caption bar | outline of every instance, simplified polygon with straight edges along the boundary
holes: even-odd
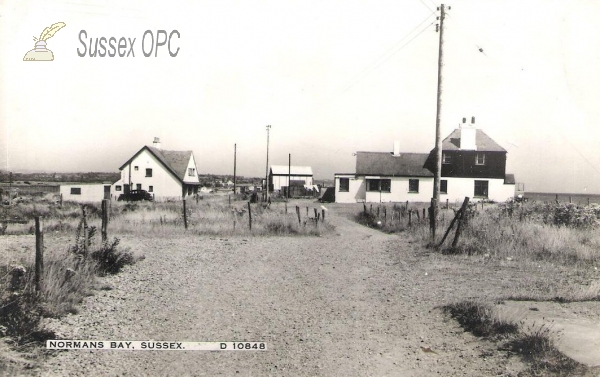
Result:
[[[103,349],[110,350],[176,350],[199,351],[263,351],[267,350],[267,346],[265,342],[187,342],[165,341],[111,341],[75,340],[47,340],[46,345],[46,349],[59,350],[77,350],[82,349],[99,350]]]

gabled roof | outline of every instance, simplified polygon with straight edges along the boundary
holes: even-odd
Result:
[[[123,170],[134,159],[145,150],[147,150],[175,177],[180,181],[183,182],[189,161],[192,155],[192,151],[171,151],[161,150],[154,147],[145,146],[118,169]]]
[[[477,151],[502,152],[506,152],[506,150],[499,145],[480,129],[476,129],[476,142]],[[460,129],[455,129],[451,134],[442,141],[442,150],[460,150]]]
[[[291,171],[291,175],[296,176],[313,176],[312,168],[309,166],[291,166],[291,170],[289,166],[285,165],[272,165],[270,168],[271,173],[274,175],[287,175]]]
[[[391,152],[357,152],[356,167],[356,175],[393,176],[410,176],[433,177],[433,173],[424,167],[429,155],[428,153],[402,153],[398,156],[394,156]]]

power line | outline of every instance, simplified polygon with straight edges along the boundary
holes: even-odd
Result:
[[[372,72],[400,51],[409,44],[415,39],[419,36],[432,25],[435,23],[433,21],[423,29],[399,48],[382,61],[374,66],[366,72],[365,71],[364,75],[353,82],[347,87],[338,94],[341,94],[345,92],[361,81],[365,78]]]
[[[433,13],[435,13],[435,11],[430,8],[423,0],[419,0],[425,7]]]
[[[382,59],[387,55],[407,38],[416,30],[426,22],[430,17],[431,19],[432,14],[430,14],[420,23],[397,42],[371,63],[358,73],[351,79],[351,84],[350,86],[354,85],[354,80],[360,76],[367,71],[371,70],[371,67]],[[349,88],[345,88],[342,92],[348,89]]]

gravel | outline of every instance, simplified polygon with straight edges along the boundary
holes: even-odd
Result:
[[[72,350],[55,352],[36,373],[46,376],[79,375],[107,376],[124,375],[199,376],[449,376],[515,375],[524,367],[517,359],[497,350],[496,346],[466,333],[452,320],[443,315],[438,305],[471,297],[487,297],[501,292],[506,272],[498,268],[484,276],[472,265],[449,262],[409,242],[401,235],[388,235],[356,224],[330,211],[327,219],[336,225],[335,233],[321,237],[270,237],[228,238],[188,236],[178,239],[152,237],[126,241],[147,258],[117,275],[104,278],[103,284],[113,289],[97,291],[82,303],[79,314],[69,315],[59,320],[46,319],[46,325],[64,339],[101,340],[212,341],[265,341],[269,351],[257,352],[151,351]],[[511,277],[520,272],[511,270]]]

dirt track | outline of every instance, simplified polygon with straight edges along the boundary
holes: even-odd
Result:
[[[270,350],[263,352],[138,351],[64,351],[49,359],[39,375],[140,375],[341,376],[452,376],[513,375],[523,367],[515,357],[508,358],[493,347],[465,332],[434,307],[453,301],[498,294],[506,282],[501,271],[483,276],[472,266],[465,265],[458,276],[445,274],[446,263],[407,242],[402,236],[387,235],[358,225],[329,212],[328,219],[338,227],[332,236],[310,238],[230,238],[190,237],[180,241],[148,237],[135,246],[147,258],[119,275],[107,278],[106,283],[115,289],[98,291],[84,302],[80,313],[49,324],[65,339],[205,341],[266,341]],[[519,278],[519,271],[514,271],[514,279]]]

